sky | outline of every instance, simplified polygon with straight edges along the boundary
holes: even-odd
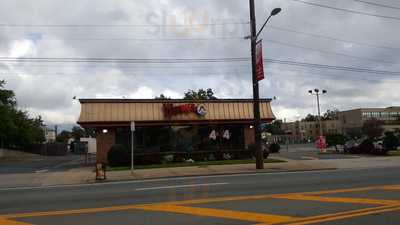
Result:
[[[73,126],[79,118],[80,104],[75,98],[154,98],[162,93],[172,98],[181,98],[188,89],[212,88],[218,98],[252,98],[252,93],[250,61],[232,62],[211,62],[177,63],[175,59],[203,59],[250,58],[250,42],[243,37],[249,35],[249,9],[247,0],[134,0],[37,0],[33,1],[19,0],[2,0],[0,11],[0,80],[6,80],[6,87],[15,91],[19,107],[34,116],[41,115],[47,125]],[[269,60],[264,65],[266,79],[260,82],[260,97],[273,98],[272,107],[277,118],[291,121],[299,119],[310,113],[317,114],[316,97],[308,94],[308,90],[317,88],[327,90],[327,94],[321,97],[321,110],[335,109],[346,110],[353,108],[399,106],[400,64],[400,2],[393,0],[362,1],[354,0],[256,0],[257,27],[260,27],[273,8],[280,7],[282,12],[272,18],[262,33],[264,58]],[[99,62],[75,61],[89,58],[130,59],[172,59],[172,63],[135,63],[124,61]],[[329,65],[335,68],[363,68],[365,72],[322,68],[311,66],[288,65],[275,60],[315,64]],[[22,62],[19,58],[67,58],[76,60],[62,61],[30,61]],[[315,3],[345,10],[338,10],[303,3]],[[380,73],[375,71],[387,71],[395,73]],[[372,1],[381,5],[366,4]],[[353,11],[369,14],[361,15]]]

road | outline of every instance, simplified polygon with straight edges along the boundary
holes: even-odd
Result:
[[[314,144],[292,144],[292,145],[285,146],[287,145],[281,145],[281,149],[279,153],[277,154],[272,154],[272,156],[277,155],[288,159],[297,160],[305,160],[326,159],[348,159],[364,157],[375,157],[372,155],[366,155],[344,154],[341,150],[339,154],[320,154],[318,150],[316,150]],[[334,148],[331,148],[330,151],[334,151]]]
[[[85,156],[81,155],[69,154],[65,156],[44,156],[32,154],[26,154],[26,157],[23,152],[20,152],[15,158],[11,160],[0,158],[0,174],[21,173],[49,172],[67,171],[67,170],[79,168],[85,166]]]
[[[30,224],[47,225],[69,225],[80,224],[84,225],[135,224],[175,224],[179,225],[196,224],[240,225],[253,224],[383,224],[398,224],[400,220],[400,179],[399,168],[325,171],[265,174],[254,174],[150,180],[39,188],[20,188],[0,189],[0,225],[26,225]]]

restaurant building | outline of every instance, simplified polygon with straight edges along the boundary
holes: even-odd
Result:
[[[80,99],[81,107],[81,112],[78,123],[85,128],[95,128],[97,141],[97,162],[107,162],[107,153],[114,144],[125,145],[128,149],[131,145],[130,131],[131,122],[135,121],[135,132],[134,137],[135,154],[173,151],[177,152],[182,151],[192,152],[197,151],[205,151],[229,149],[245,149],[254,142],[253,115],[253,106],[252,99],[229,99],[207,100],[165,100],[143,99]],[[270,105],[270,99],[260,99],[260,106],[261,121],[265,123],[272,122],[275,118]]]

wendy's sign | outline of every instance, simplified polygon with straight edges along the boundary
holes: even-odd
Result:
[[[193,104],[186,104],[174,106],[172,103],[166,103],[168,104],[163,104],[163,110],[165,117],[169,118],[176,115],[183,114],[194,113],[200,116],[205,116],[207,113],[207,111],[204,105],[202,104],[197,104],[199,105]]]

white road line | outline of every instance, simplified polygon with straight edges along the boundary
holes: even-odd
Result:
[[[205,183],[203,184],[198,184],[182,185],[164,186],[158,187],[154,187],[140,188],[134,189],[137,191],[158,190],[167,189],[176,189],[181,188],[194,187],[211,186],[215,186],[226,185],[230,183]]]
[[[156,182],[170,181],[185,180],[199,179],[218,178],[231,177],[256,176],[274,176],[286,174],[296,174],[319,173],[327,173],[344,171],[353,170],[364,170],[368,168],[358,168],[354,169],[333,169],[325,170],[303,171],[295,171],[273,172],[247,173],[239,174],[233,174],[211,175],[192,176],[182,177],[162,178],[150,179],[138,180],[118,181],[102,183],[73,184],[42,186],[13,187],[0,188],[0,191],[23,190],[51,189],[54,188],[71,188],[80,187],[101,186],[127,184],[147,183]]]

